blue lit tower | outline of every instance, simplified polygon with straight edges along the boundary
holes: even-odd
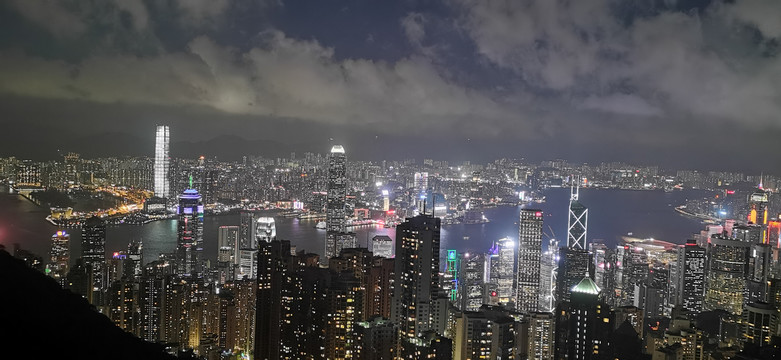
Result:
[[[540,272],[542,249],[542,239],[543,211],[535,209],[522,209],[520,213],[518,249],[517,254],[517,262],[518,266],[517,275],[517,288],[515,301],[516,309],[519,311],[528,313],[537,311],[540,291]]]
[[[177,273],[180,275],[186,275],[201,276],[203,273],[203,225],[204,209],[201,197],[197,190],[191,188],[186,190],[179,196],[178,217],[178,234],[176,255],[177,265]],[[192,187],[192,177],[190,180],[190,187]]]

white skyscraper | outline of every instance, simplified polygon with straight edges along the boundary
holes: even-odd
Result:
[[[156,130],[155,151],[154,174],[154,194],[158,197],[166,198],[170,197],[169,170],[169,127],[164,125],[159,125]]]
[[[256,240],[256,244],[262,242],[269,242],[276,239],[276,232],[275,221],[273,217],[259,217],[256,222],[256,228],[255,232]]]

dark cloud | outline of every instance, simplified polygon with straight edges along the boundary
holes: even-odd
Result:
[[[727,128],[738,136],[778,133],[781,128],[781,62],[778,58],[781,6],[777,1],[632,1],[468,0],[368,3],[361,1],[309,4],[300,1],[184,0],[158,2],[117,0],[104,2],[26,0],[9,2],[0,8],[0,19],[15,17],[7,26],[25,36],[15,40],[0,36],[0,93],[7,98],[39,99],[51,105],[77,101],[84,117],[117,125],[103,112],[88,111],[90,106],[132,113],[164,114],[184,122],[194,108],[215,123],[233,123],[238,117],[272,133],[289,122],[308,124],[298,137],[316,139],[324,132],[342,134],[360,144],[372,137],[393,139],[400,145],[426,143],[443,150],[458,147],[483,155],[535,151],[569,157],[610,154],[620,150],[639,159],[669,153],[669,149],[696,143],[691,162],[702,161],[716,148],[708,141],[690,138],[697,132],[708,138],[721,136]],[[241,131],[241,135],[251,140],[264,137]],[[54,122],[52,118],[25,118],[29,121]],[[200,129],[212,129],[208,122]]]

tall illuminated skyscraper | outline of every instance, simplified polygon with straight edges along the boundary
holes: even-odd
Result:
[[[199,276],[203,275],[203,229],[204,209],[200,195],[197,190],[191,188],[184,191],[179,197],[179,205],[177,210],[178,216],[178,234],[176,255],[177,261],[177,274]]]
[[[156,130],[155,145],[154,178],[154,193],[156,197],[167,198],[171,195],[170,191],[169,172],[170,168],[169,157],[169,127],[164,125],[158,125]]]
[[[340,145],[333,145],[329,158],[328,181],[326,212],[326,233],[325,256],[320,260],[325,263],[332,257],[337,256],[342,248],[350,248],[355,246],[355,239],[354,234],[346,233],[346,211],[345,206],[347,187],[346,162],[345,149]]]
[[[46,266],[46,274],[53,278],[62,286],[67,285],[67,280],[66,276],[69,268],[69,244],[70,236],[66,231],[58,230],[52,237],[52,246],[50,254],[50,260]]]
[[[542,252],[542,236],[543,214],[541,210],[533,209],[522,209],[520,213],[518,252],[518,261],[516,299],[516,310],[527,313],[537,311],[540,291],[540,263]]]
[[[587,233],[588,209],[579,202],[579,186],[571,188],[570,206],[569,206],[567,247],[572,249],[587,250]]]
[[[269,242],[276,239],[276,230],[275,221],[273,217],[261,217],[257,219],[255,228],[256,244],[263,242]]]
[[[490,252],[490,268],[489,272],[490,290],[495,291],[499,303],[505,305],[514,300],[514,292],[513,285],[515,280],[514,278],[515,256],[514,252],[515,244],[513,240],[509,238],[503,238],[494,242]]]
[[[687,242],[683,247],[678,249],[678,267],[679,271],[677,288],[680,289],[679,302],[684,309],[693,313],[698,313],[702,311],[703,307],[703,302],[705,282],[706,252],[704,248],[697,246],[696,240],[687,240]]]

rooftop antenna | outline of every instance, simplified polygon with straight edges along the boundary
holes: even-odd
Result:
[[[193,187],[193,177],[191,173],[189,176],[189,188],[192,189]]]

